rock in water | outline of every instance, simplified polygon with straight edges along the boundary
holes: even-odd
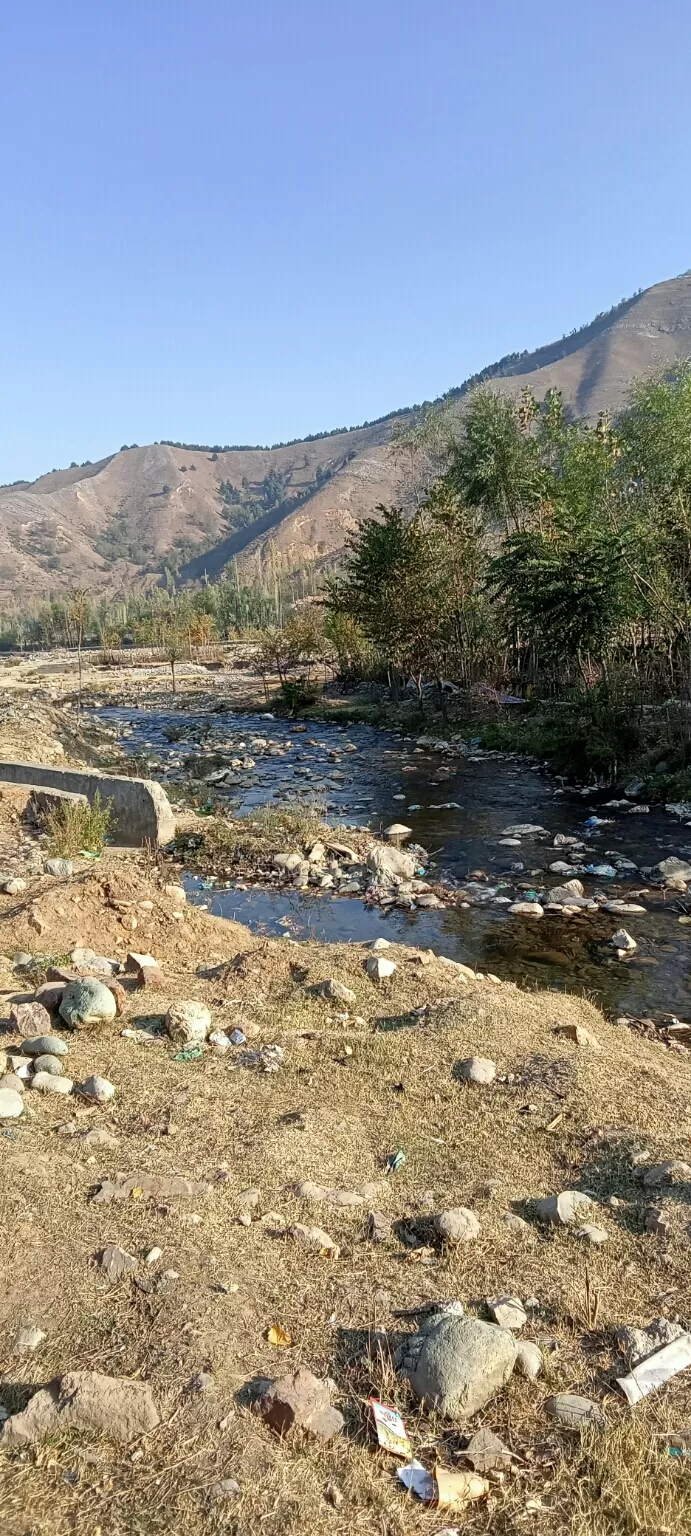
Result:
[[[210,1011],[203,1003],[195,1000],[186,1000],[172,1005],[165,1018],[166,1029],[171,1039],[180,1044],[192,1044],[201,1043],[206,1040],[212,1023]]]
[[[418,1399],[448,1417],[465,1419],[483,1408],[508,1381],[514,1368],[518,1353],[516,1342],[508,1331],[494,1324],[487,1324],[476,1319],[441,1314],[426,1320],[418,1333],[405,1342],[400,1353],[403,1372]]]
[[[624,952],[631,953],[637,948],[637,943],[627,931],[622,928],[613,935],[611,941],[612,946],[616,949]]]
[[[404,824],[400,823],[394,823],[385,829],[384,835],[388,838],[393,840],[406,838],[412,834],[412,829]]]
[[[113,994],[105,984],[96,978],[86,977],[71,982],[66,986],[59,1009],[60,1015],[71,1028],[87,1027],[112,1022],[117,1012],[116,1001]]]
[[[509,906],[508,911],[512,915],[537,919],[544,917],[544,908],[537,902],[516,902]]]
[[[398,880],[410,880],[415,876],[416,866],[414,857],[395,848],[379,844],[375,845],[367,854],[367,867],[378,879],[381,883],[392,882]]]

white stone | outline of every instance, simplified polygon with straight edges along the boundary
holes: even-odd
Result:
[[[368,958],[366,962],[366,970],[370,977],[375,980],[380,981],[389,977],[393,974],[396,969],[396,963],[378,955],[373,955]]]
[[[496,1065],[491,1059],[474,1056],[460,1062],[458,1069],[458,1074],[462,1079],[476,1084],[485,1085],[491,1084],[496,1076]]]
[[[116,1091],[115,1086],[106,1079],[98,1075],[92,1075],[80,1085],[79,1092],[84,1096],[102,1104],[111,1100],[115,1095]],[[59,1078],[52,1081],[60,1082]]]
[[[10,1088],[0,1089],[0,1120],[19,1118],[23,1112],[23,1101],[21,1095],[17,1092]]]

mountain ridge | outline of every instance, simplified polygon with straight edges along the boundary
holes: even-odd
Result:
[[[394,500],[401,487],[401,466],[390,452],[391,430],[423,408],[419,405],[399,408],[376,420],[266,447],[175,444],[171,441],[127,447],[96,462],[49,472],[36,480],[0,487],[0,602],[8,606],[86,585],[94,595],[112,597],[157,585],[167,565],[184,582],[217,575],[229,559],[239,560],[245,580],[265,580],[268,574],[336,560],[360,520],[380,502]],[[567,411],[590,419],[620,409],[635,378],[691,355],[691,271],[626,298],[567,336],[526,353],[509,354],[440,397],[459,413],[468,390],[484,381],[515,393],[527,382],[540,399],[552,386],[562,390]]]

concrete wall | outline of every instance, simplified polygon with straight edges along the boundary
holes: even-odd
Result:
[[[113,822],[110,834],[114,843],[123,846],[139,846],[147,842],[157,845],[167,844],[175,835],[175,820],[171,806],[163,789],[153,781],[102,774],[96,771],[63,769],[34,763],[0,762],[0,782],[59,790],[85,795],[91,804],[97,792],[103,803],[112,802]]]

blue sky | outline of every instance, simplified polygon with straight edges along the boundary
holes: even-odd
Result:
[[[440,393],[504,353],[552,340],[633,291],[691,267],[690,138],[691,8],[681,0],[583,0],[577,7],[525,7],[503,0],[366,0],[164,0],[29,0],[3,9],[0,117],[2,340],[0,378],[0,482],[163,437],[199,442],[271,442],[362,420]]]

